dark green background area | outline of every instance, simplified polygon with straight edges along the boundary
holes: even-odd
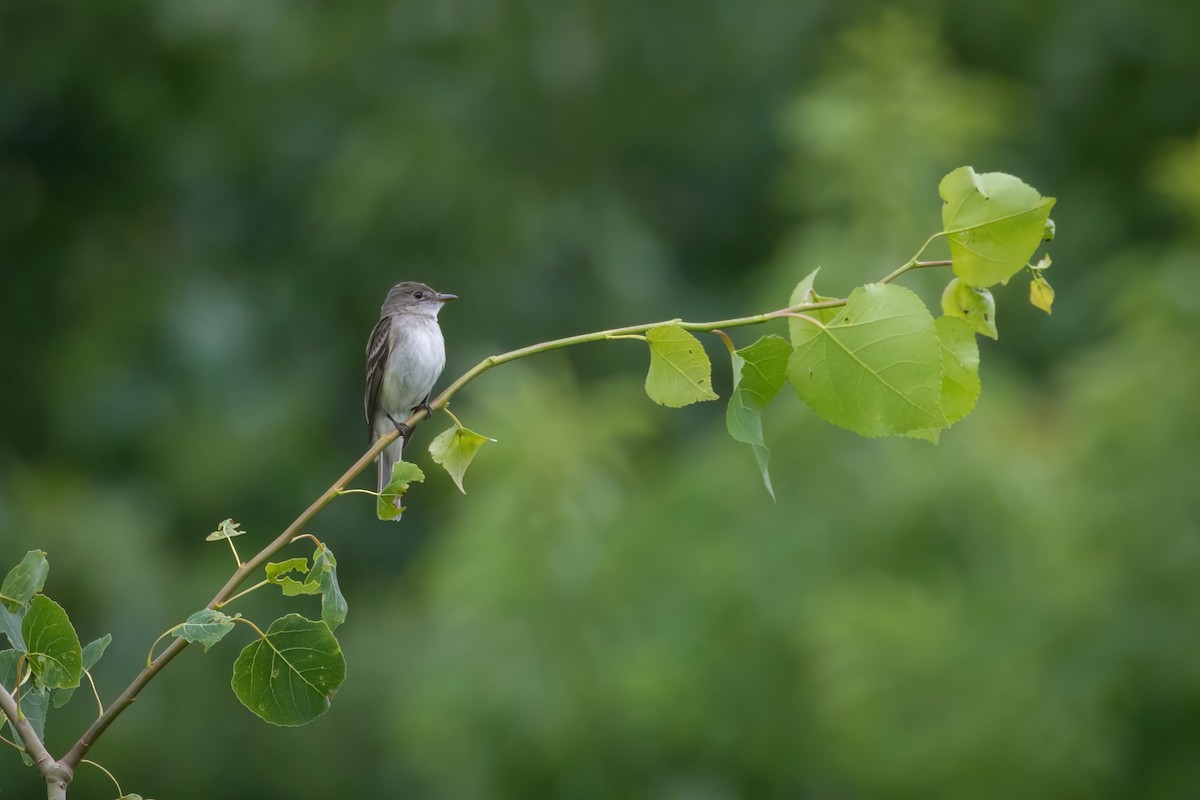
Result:
[[[775,309],[816,265],[821,292],[837,296],[902,264],[940,223],[937,180],[960,164],[1012,173],[1056,198],[1052,318],[1030,307],[1025,275],[996,290],[1000,341],[981,340],[983,396],[975,412],[934,446],[910,440],[865,441],[821,423],[786,389],[765,419],[778,502],[766,497],[749,449],[728,439],[720,402],[675,411],[654,406],[640,390],[648,354],[636,341],[599,344],[503,367],[475,382],[453,405],[466,425],[500,441],[481,450],[461,495],[423,450],[448,419],[421,426],[411,457],[429,473],[400,525],[375,522],[370,497],[343,497],[310,525],[335,551],[351,615],[340,631],[349,675],[328,714],[304,729],[273,729],[239,706],[228,685],[243,629],[206,654],[189,647],[92,750],[127,790],[158,798],[931,798],[1176,798],[1200,795],[1200,369],[1200,47],[1200,6],[1190,0],[864,3],[835,0],[312,2],[305,0],[5,0],[0,18],[0,572],[36,546],[50,555],[48,593],[68,609],[83,640],[114,634],[95,679],[106,701],[127,685],[157,635],[206,603],[232,567],[227,547],[202,540],[226,516],[244,524],[243,551],[271,539],[364,450],[363,347],[389,285],[415,278],[462,297],[444,312],[449,380],[487,355],[569,333],[668,318],[715,319]],[[96,712],[85,691],[49,720],[50,749],[60,754]],[[262,591],[236,608],[264,626],[285,609],[319,615],[311,597],[286,603]],[[38,776],[1,748],[0,793],[36,797]],[[85,764],[71,796],[108,799],[112,784]],[[927,269],[902,280],[934,305],[947,275]],[[711,336],[715,390],[728,396],[728,358]],[[736,331],[741,346],[769,329]]]

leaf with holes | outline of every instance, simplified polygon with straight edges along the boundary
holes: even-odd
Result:
[[[185,622],[173,631],[172,635],[188,642],[201,644],[202,650],[206,652],[235,628],[234,618],[221,612],[210,609],[202,609],[189,616]]]
[[[218,528],[206,537],[206,541],[218,541],[244,535],[246,531],[240,529],[240,523],[236,523],[231,519],[226,519],[219,524]]]
[[[425,477],[423,471],[414,464],[403,461],[397,461],[393,466],[392,477],[379,495],[377,502],[377,517],[381,520],[393,520],[399,518],[405,507],[401,505],[401,499],[406,493],[411,482],[423,482]]]
[[[977,173],[970,167],[962,167],[946,175],[939,185],[939,193],[943,201],[943,231],[950,245],[953,273],[971,286],[984,287],[1005,282],[1025,266],[1047,234],[1049,214],[1056,200],[1045,197],[1016,177],[1002,173]]]
[[[306,724],[324,713],[345,677],[345,662],[338,642],[324,622],[308,620],[296,614],[289,614],[273,622],[265,635],[246,647],[235,661],[231,685],[239,700],[252,712],[269,723],[282,726],[296,726]]]
[[[270,583],[280,586],[284,596],[314,595],[321,591],[317,581],[306,577],[303,582],[291,576],[292,573],[303,575],[309,572],[308,558],[298,557],[281,562],[268,562],[265,567],[266,579]]]
[[[938,335],[932,317],[919,298],[909,290],[895,285],[869,284],[852,292],[845,307],[827,324],[808,323],[801,329],[788,365],[788,378],[804,402],[826,421],[868,437],[904,434],[916,430],[945,427],[946,420],[941,408],[942,360]]]
[[[682,407],[696,402],[719,399],[711,387],[711,364],[703,347],[696,337],[677,325],[662,325],[649,330],[646,335],[651,355],[650,365],[645,385],[646,394],[655,402],[666,407]]]
[[[944,314],[963,318],[972,324],[976,332],[994,339],[998,339],[998,330],[996,325],[994,297],[989,290],[973,287],[963,282],[958,278],[953,278],[947,285],[942,295],[941,304]]]

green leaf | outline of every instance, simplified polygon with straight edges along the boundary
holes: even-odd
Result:
[[[946,287],[942,295],[941,304],[944,314],[964,318],[974,326],[974,331],[998,340],[998,332],[995,317],[995,302],[991,292],[987,289],[975,288],[963,282],[958,278],[953,278]]]
[[[794,289],[789,299],[789,307],[810,303],[822,302],[831,299],[817,295],[813,289],[813,284],[821,268],[817,268],[802,280]],[[803,328],[810,324],[803,320],[793,317],[789,317],[788,322],[790,338],[794,345],[798,336],[804,336]],[[824,324],[833,319],[840,312],[837,307],[827,309],[817,309],[806,312],[808,316],[813,317]]]
[[[711,387],[711,364],[703,347],[697,338],[679,326],[669,324],[650,329],[646,335],[651,355],[650,365],[645,385],[646,394],[655,402],[666,407],[682,407],[696,402],[719,399]]]
[[[979,351],[971,321],[955,316],[938,317],[935,323],[941,347],[943,374],[941,401],[948,427],[968,415],[975,405],[980,395],[981,385],[979,375]],[[911,432],[907,435],[937,443],[942,429],[926,429]]]
[[[308,558],[298,557],[281,562],[269,562],[265,568],[267,581],[280,586],[284,596],[312,595],[320,593],[320,588],[316,580],[307,579],[303,582],[290,576],[291,573],[305,574],[309,572]]]
[[[1052,314],[1052,306],[1055,295],[1052,287],[1039,272],[1035,276],[1030,285],[1030,300],[1031,304],[1048,314]]]
[[[776,335],[769,335],[761,338],[753,344],[732,353],[733,386],[726,417],[728,431],[734,439],[751,446],[767,491],[774,498],[768,468],[770,453],[763,440],[761,413],[787,381],[787,365],[792,349],[786,340]]]
[[[894,285],[868,284],[852,292],[845,307],[826,325],[808,323],[802,328],[788,366],[789,379],[804,402],[826,421],[868,437],[904,434],[916,430],[945,427],[946,421],[940,405],[942,373],[940,344],[934,322],[921,300],[910,290]]]
[[[332,632],[345,621],[348,614],[348,605],[340,590],[336,572],[337,562],[330,550],[322,546],[313,554],[313,567],[306,580],[317,582],[320,588],[322,615],[322,619]]]
[[[381,520],[390,520],[397,519],[405,508],[400,504],[400,500],[407,491],[411,482],[423,482],[425,477],[423,472],[414,464],[400,460],[394,464],[391,479],[380,494],[377,503],[377,517]]]
[[[462,493],[466,494],[462,481],[465,473],[479,449],[484,443],[497,441],[457,425],[438,435],[430,444],[428,449],[434,462],[444,467]]]
[[[304,725],[324,713],[330,705],[330,700],[345,677],[345,663],[339,644],[324,622],[309,620],[295,614],[289,614],[273,622],[265,636],[248,645],[234,663],[232,687],[239,700],[252,712],[271,724],[286,726]]]
[[[6,636],[14,647],[23,652],[27,649],[21,633],[21,626],[25,611],[11,612],[0,602],[0,632]]]
[[[82,666],[84,670],[92,670],[106,650],[112,639],[111,634],[106,634],[84,646],[82,652]],[[53,704],[54,708],[60,708],[67,704],[75,692],[74,688],[57,689],[53,694]]]
[[[27,553],[19,564],[10,571],[0,586],[0,602],[10,611],[15,613],[23,609],[42,588],[47,577],[49,568],[45,552],[40,550],[32,550]]]
[[[82,649],[77,635],[62,607],[44,595],[38,594],[31,600],[29,610],[22,622],[22,634],[28,646],[29,662],[39,685],[51,688],[69,688],[78,686],[81,678],[82,660]]]
[[[208,609],[202,609],[189,616],[184,623],[173,631],[172,635],[188,642],[201,644],[203,652],[207,652],[209,648],[223,639],[235,626],[234,618],[219,611]]]
[[[1055,202],[1055,198],[1046,198],[1016,177],[1002,173],[977,174],[971,167],[960,167],[944,177],[938,188],[943,202],[943,227],[950,246],[953,273],[972,286],[985,287],[1008,280],[1026,265],[1048,231],[1048,215]]]
[[[236,523],[231,519],[226,519],[220,523],[217,529],[206,537],[206,541],[218,541],[244,535],[246,531],[239,529],[240,523]]]

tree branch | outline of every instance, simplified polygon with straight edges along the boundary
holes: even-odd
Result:
[[[846,305],[844,298],[819,302],[803,303],[758,315],[708,322],[686,322],[677,319],[628,326],[562,338],[521,348],[486,358],[451,383],[428,407],[434,410],[441,409],[462,389],[485,372],[497,366],[544,352],[607,339],[616,336],[640,334],[662,325],[677,325],[689,331],[705,331],[758,324],[803,312]],[[238,568],[207,605],[208,609],[215,609],[234,595],[239,586],[273,556],[296,538],[304,527],[389,445],[399,434],[394,430],[379,438],[361,457],[274,540]],[[189,644],[178,637],[138,674],[130,684],[89,727],[60,762],[63,767],[74,770],[96,741],[112,723],[134,700],[145,685]],[[429,415],[425,407],[414,411],[404,422],[410,429]]]
[[[26,753],[34,759],[36,765],[46,781],[48,789],[48,800],[56,800],[66,797],[66,787],[73,775],[71,768],[55,760],[50,754],[29,721],[20,712],[18,703],[5,687],[0,686],[0,710],[11,723],[24,745]]]

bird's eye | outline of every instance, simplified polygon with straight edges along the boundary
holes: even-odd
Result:
[[[424,298],[424,293],[419,290],[413,292],[412,295],[415,299],[420,300]]]

